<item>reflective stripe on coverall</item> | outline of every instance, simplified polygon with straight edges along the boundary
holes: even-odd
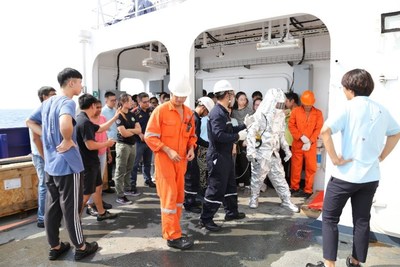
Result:
[[[180,238],[182,234],[180,224],[180,220],[184,196],[184,175],[186,171],[187,163],[186,157],[188,149],[196,146],[195,125],[192,111],[187,107],[183,105],[183,122],[178,112],[170,101],[157,107],[153,112],[148,123],[145,134],[145,141],[150,148],[154,151],[155,157],[156,190],[160,198],[162,225],[162,232],[163,238],[168,240]],[[164,145],[174,150],[179,154],[181,158],[180,162],[173,162],[162,149]]]
[[[207,165],[209,173],[208,180],[208,186],[206,190],[203,207],[203,211],[200,218],[204,222],[210,222],[225,198],[225,211],[227,215],[232,216],[238,214],[237,193],[237,189],[234,172],[234,167],[232,155],[233,143],[238,140],[238,132],[246,128],[245,124],[233,127],[227,110],[221,104],[216,104],[209,114],[209,119],[207,127],[208,132],[209,146],[207,153]]]
[[[291,165],[291,188],[294,190],[299,190],[300,186],[300,182],[303,163],[303,157],[305,160],[305,182],[304,193],[312,193],[313,189],[314,177],[317,169],[316,148],[317,139],[323,124],[323,117],[322,112],[314,107],[311,108],[308,118],[303,106],[300,106],[293,109],[289,121],[289,129],[293,137]],[[311,143],[311,147],[309,151],[302,151],[303,142],[300,139],[303,134],[308,137]]]

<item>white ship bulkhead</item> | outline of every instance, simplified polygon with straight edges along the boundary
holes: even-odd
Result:
[[[110,89],[116,89],[117,65],[117,56],[122,49],[160,43],[168,50],[170,74],[185,73],[190,79],[195,89],[195,79],[201,80],[202,88],[198,88],[187,100],[188,105],[193,106],[195,98],[203,88],[210,92],[215,82],[220,79],[229,79],[237,91],[245,91],[249,98],[253,91],[258,90],[264,93],[269,87],[280,87],[286,92],[295,81],[297,94],[306,89],[313,90],[317,98],[316,107],[322,110],[325,119],[336,110],[341,109],[346,101],[340,83],[343,74],[352,68],[364,68],[370,72],[375,82],[375,89],[370,98],[384,104],[400,123],[400,85],[399,81],[400,73],[399,63],[400,57],[400,32],[381,33],[381,14],[399,11],[398,1],[373,1],[366,4],[360,1],[346,1],[345,6],[335,1],[277,1],[273,2],[261,0],[244,1],[221,0],[217,1],[207,0],[198,1],[188,0],[170,6],[166,8],[89,32],[85,35],[87,42],[83,42],[84,61],[83,65],[87,88],[91,90],[103,92]],[[236,45],[211,46],[206,49],[195,49],[196,40],[200,40],[204,32],[209,32],[222,38],[230,31],[239,31],[248,24],[268,27],[268,21],[272,21],[273,25],[286,24],[288,17],[303,17],[312,16],[318,18],[326,27],[329,33],[305,38],[306,55],[312,60],[304,60],[303,64],[308,64],[312,70],[311,75],[298,83],[298,77],[293,81],[294,69],[299,60],[293,60],[294,68],[288,64],[287,55],[302,54],[301,50],[256,51],[256,42]],[[398,146],[387,159],[381,163],[381,180],[371,212],[371,230],[379,235],[400,238],[400,206],[398,157],[400,157],[400,150]],[[148,91],[150,87],[149,81],[163,80],[166,73],[166,69],[147,68],[142,66],[142,60],[148,57],[148,52],[138,49],[121,52],[119,66],[119,84],[123,78],[133,78],[140,79]],[[316,189],[322,190],[330,176],[333,165],[323,152],[323,160],[315,181]],[[351,210],[349,202],[341,218],[340,224],[346,227],[352,227]],[[339,136],[334,136],[335,146],[340,147]],[[195,57],[199,57],[200,62],[195,71]],[[264,64],[269,60],[275,60],[279,63]]]

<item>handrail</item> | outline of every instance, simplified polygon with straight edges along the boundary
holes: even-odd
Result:
[[[91,11],[96,12],[97,24],[94,28],[99,29],[103,27],[112,25],[116,23],[159,10],[175,4],[182,2],[186,0],[119,0],[98,0],[97,7]]]

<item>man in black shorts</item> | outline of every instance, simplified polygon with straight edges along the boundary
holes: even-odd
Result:
[[[84,167],[83,208],[93,193],[93,200],[96,206],[98,212],[97,221],[116,218],[117,214],[111,213],[104,209],[102,198],[102,181],[100,163],[98,156],[98,149],[106,147],[110,147],[115,144],[115,140],[109,139],[104,142],[97,142],[95,139],[95,133],[106,131],[116,120],[119,114],[118,110],[112,119],[101,125],[97,125],[91,122],[89,118],[93,116],[96,110],[97,99],[93,96],[89,94],[82,94],[78,100],[81,111],[77,116],[76,120],[77,132],[77,142],[83,162]]]

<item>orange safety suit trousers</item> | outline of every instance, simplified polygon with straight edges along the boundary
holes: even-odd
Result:
[[[164,239],[170,240],[180,238],[182,234],[180,223],[180,221],[184,199],[184,177],[187,167],[187,159],[182,159],[178,164],[171,161],[166,153],[160,152],[155,153],[155,174],[157,194],[160,198],[162,227],[162,235]]]
[[[316,147],[315,143],[312,144],[309,151],[303,151],[301,148],[303,144],[301,141],[294,141],[292,145],[291,170],[291,189],[295,190],[299,190],[302,170],[303,164],[303,158],[305,161],[305,183],[304,192],[309,194],[313,193],[313,187],[314,179],[316,172],[317,168]]]

